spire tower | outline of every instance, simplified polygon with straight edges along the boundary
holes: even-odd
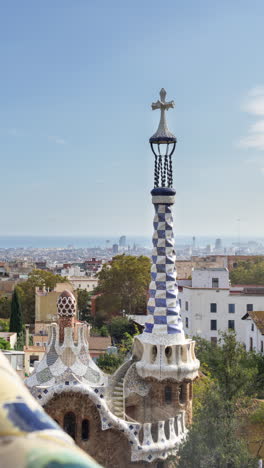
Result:
[[[173,222],[172,208],[175,201],[176,192],[172,185],[173,179],[172,156],[176,147],[176,138],[169,130],[166,119],[166,111],[174,107],[174,101],[166,102],[166,91],[162,88],[160,92],[160,100],[152,104],[152,110],[160,109],[161,114],[158,129],[149,140],[152,151],[155,157],[154,168],[154,187],[151,192],[153,204],[155,208],[152,259],[151,278],[145,328],[142,334],[135,339],[135,352],[142,356],[137,364],[138,373],[143,377],[155,377],[161,380],[165,378],[177,378],[181,376],[193,378],[197,371],[199,363],[194,354],[194,342],[185,338],[178,299],[178,288],[176,280],[176,257],[174,245]],[[183,366],[183,355],[185,361]]]

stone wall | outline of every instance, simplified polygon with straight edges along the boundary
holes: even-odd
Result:
[[[88,453],[105,468],[168,468],[172,466],[172,462],[164,461],[156,461],[152,463],[144,462],[131,463],[131,453],[129,443],[125,436],[121,432],[114,429],[103,431],[101,429],[100,417],[94,403],[88,397],[78,393],[63,393],[54,397],[44,408],[47,413],[63,428],[64,415],[68,412],[74,413],[76,420],[76,425],[75,440],[78,446]],[[82,421],[88,419],[89,423],[89,436],[88,440],[82,440]]]
[[[184,382],[180,384],[170,380],[159,381],[152,379],[146,379],[147,383],[151,383],[151,387],[149,393],[145,396],[141,396],[135,393],[133,393],[126,398],[126,414],[137,421],[142,423],[147,422],[155,422],[161,420],[166,420],[178,414],[180,410],[186,410],[186,425],[190,424],[192,420],[192,382]]]

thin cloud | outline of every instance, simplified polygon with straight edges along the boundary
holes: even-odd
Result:
[[[248,93],[248,94],[241,107],[242,111],[243,111],[256,116],[263,116],[264,114],[264,86],[259,86],[252,88]]]
[[[249,128],[246,136],[240,138],[237,144],[238,147],[244,149],[252,149],[260,151],[264,151],[264,120],[260,119],[255,121]],[[264,116],[264,86],[256,86],[249,91],[248,94],[241,107],[241,110],[257,117]]]
[[[47,138],[51,141],[52,141],[57,144],[62,145],[66,144],[66,142],[63,138],[56,136],[50,136]]]
[[[238,146],[243,149],[254,149],[262,151],[264,150],[264,134],[254,134],[256,135],[251,135],[240,139]]]

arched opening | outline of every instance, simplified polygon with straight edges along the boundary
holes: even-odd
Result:
[[[83,441],[87,441],[89,438],[90,429],[90,425],[89,420],[85,419],[82,422],[82,439]]]
[[[184,384],[181,384],[179,387],[179,402],[182,404],[186,403],[185,402],[185,393]]]
[[[192,400],[193,395],[193,391],[192,382],[190,382],[189,385],[189,399]]]
[[[73,412],[69,412],[64,415],[63,427],[64,431],[68,433],[75,441],[76,438],[76,417],[74,413]]]
[[[151,359],[153,363],[156,359],[157,355],[157,346],[153,345],[155,346],[152,346],[151,353]]]
[[[166,386],[164,390],[165,403],[169,404],[170,403],[172,402],[172,390],[171,386]]]
[[[165,354],[169,364],[170,362],[171,364],[172,352],[172,348],[171,346],[167,346],[165,349]]]

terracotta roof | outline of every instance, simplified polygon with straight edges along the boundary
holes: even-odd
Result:
[[[106,350],[107,348],[107,347],[111,346],[111,337],[105,337],[89,336],[88,340],[89,344],[89,349],[90,351],[95,350]]]
[[[264,311],[250,311],[252,312],[248,312],[251,318],[254,322],[257,327],[263,336],[264,334]]]

